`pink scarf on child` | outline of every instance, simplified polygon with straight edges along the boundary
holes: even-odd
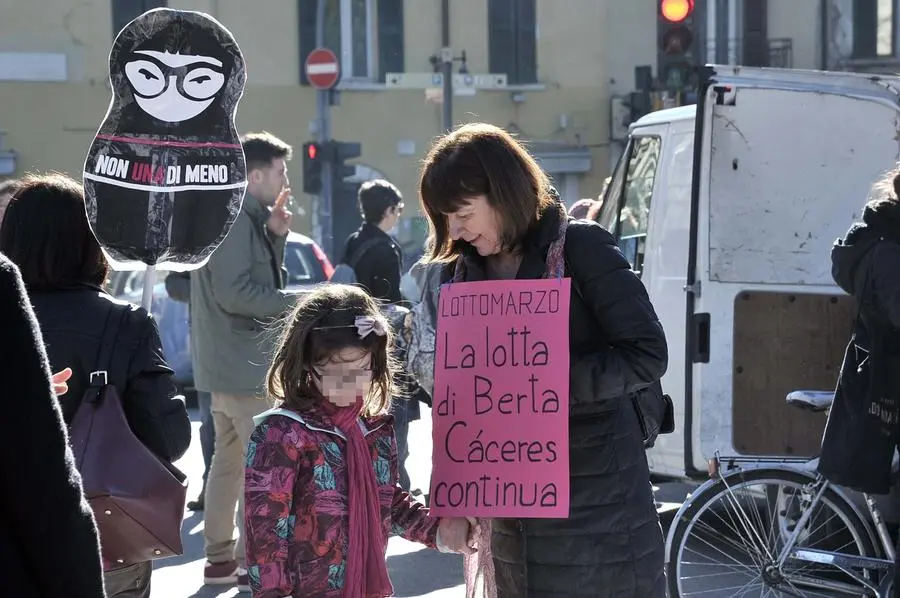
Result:
[[[361,400],[357,405],[340,408],[327,403],[328,411],[335,425],[345,435],[347,442],[346,456],[348,476],[348,502],[349,520],[348,553],[346,559],[344,594],[345,598],[384,598],[393,594],[393,588],[388,575],[384,553],[385,541],[380,512],[380,503],[372,457],[359,422]]]

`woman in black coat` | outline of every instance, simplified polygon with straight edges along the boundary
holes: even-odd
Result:
[[[17,268],[0,253],[0,377],[3,381],[0,391],[6,414],[0,420],[0,445],[5,451],[0,469],[3,481],[0,495],[0,568],[3,572],[3,594],[20,598],[104,598],[104,590],[98,538],[91,509],[85,500],[57,400],[51,389],[50,371],[39,328]]]
[[[873,198],[865,205],[861,221],[853,224],[843,239],[839,239],[832,248],[832,274],[836,283],[856,300],[859,310],[859,320],[856,324],[854,342],[866,352],[850,351],[842,367],[839,384],[824,435],[818,470],[834,483],[872,494],[887,494],[896,480],[892,472],[892,462],[900,431],[900,327],[900,165],[875,185]],[[894,596],[900,596],[900,549],[896,552]],[[879,417],[871,416],[873,404],[878,408]]]
[[[153,319],[144,309],[113,298],[102,290],[109,267],[87,221],[82,190],[75,181],[62,175],[27,177],[21,183],[7,209],[0,231],[0,248],[20,269],[39,322],[53,372],[68,368],[73,370],[67,394],[60,401],[65,422],[70,425],[89,385],[90,373],[98,368],[96,361],[106,322],[120,322],[107,379],[118,390],[128,425],[140,441],[163,461],[174,462],[188,450],[191,437],[190,422],[183,399],[177,392],[173,379],[174,374],[165,361],[158,329]],[[124,567],[105,561],[106,590],[111,598],[121,593],[129,598],[149,597],[152,565],[150,561]]]
[[[665,336],[645,289],[606,230],[592,222],[569,220],[564,251],[566,275],[573,277],[570,316],[570,511],[568,519],[493,520],[491,546],[498,598],[577,597],[655,598],[665,596],[664,542],[655,506],[639,421],[628,396],[659,381],[668,364]],[[450,280],[458,267],[464,267],[464,281],[541,278],[545,272],[550,246],[558,237],[566,213],[534,159],[507,132],[487,124],[466,125],[438,141],[426,158],[420,186],[422,205],[431,223],[430,260],[446,264],[442,280]],[[491,579],[486,579],[484,595],[492,597]]]

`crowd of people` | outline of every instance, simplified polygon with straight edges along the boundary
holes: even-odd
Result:
[[[431,230],[425,254],[412,270],[417,302],[401,293],[403,253],[391,233],[405,207],[401,192],[387,181],[369,181],[358,191],[362,225],[347,241],[339,264],[352,264],[355,285],[331,283],[300,293],[287,291],[283,260],[293,216],[285,204],[292,147],[268,132],[244,136],[248,190],[231,231],[202,268],[166,280],[170,293],[189,303],[192,352],[206,465],[201,494],[187,506],[204,513],[205,584],[237,587],[257,598],[391,596],[393,591],[384,561],[388,537],[395,534],[435,549],[465,555],[468,597],[665,596],[663,537],[655,509],[639,422],[626,397],[654,385],[667,369],[666,338],[645,290],[606,230],[585,218],[597,201],[568,211],[533,157],[509,133],[488,124],[463,125],[436,142],[424,161],[418,197]],[[167,366],[154,320],[144,309],[110,297],[103,289],[110,268],[85,216],[82,186],[64,175],[34,175],[4,185],[0,229],[0,318],[11,333],[2,345],[15,359],[3,360],[18,396],[29,396],[27,427],[9,419],[17,468],[7,475],[37,498],[12,501],[0,540],[23,564],[14,582],[16,596],[148,597],[153,561],[123,563],[107,558],[67,440],[72,421],[93,386],[92,377],[109,322],[118,322],[107,382],[118,390],[128,428],[161,461],[170,465],[185,453],[191,440],[188,413]],[[433,392],[435,307],[441,283],[536,278],[558,270],[579,286],[570,306],[570,516],[565,519],[438,518],[412,493],[406,467],[408,425]],[[40,552],[42,539],[51,534],[60,541],[50,562]]]

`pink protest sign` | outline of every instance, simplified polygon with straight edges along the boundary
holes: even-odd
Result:
[[[570,279],[549,279],[454,283],[441,288],[437,326],[433,410],[433,468],[430,506],[434,515],[541,518],[566,518],[569,513],[569,453],[568,430]]]

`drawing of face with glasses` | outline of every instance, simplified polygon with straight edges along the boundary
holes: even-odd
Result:
[[[133,58],[125,64],[125,74],[134,94],[135,100],[142,110],[153,117],[164,122],[177,123],[196,117],[212,104],[225,82],[222,61],[208,56],[175,54],[151,50],[135,50]]]

